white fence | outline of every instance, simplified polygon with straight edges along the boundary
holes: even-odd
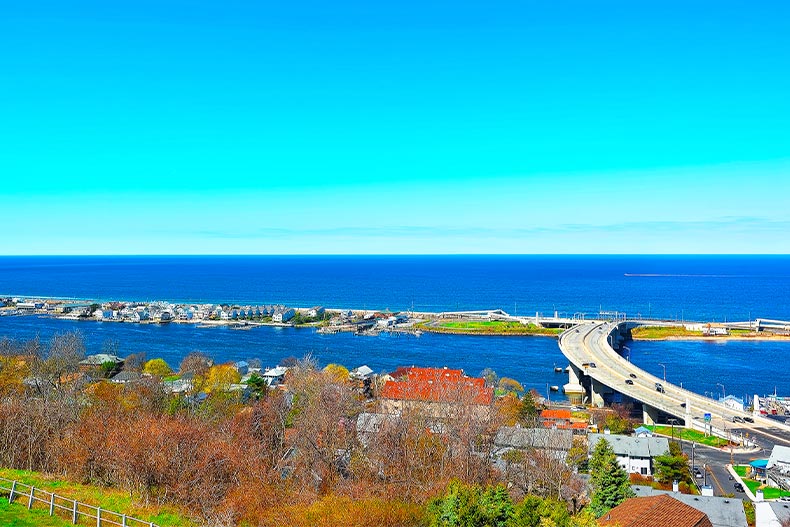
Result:
[[[88,523],[100,527],[116,526],[123,527],[158,527],[156,524],[80,502],[74,499],[68,498],[16,481],[0,478],[0,493],[8,495],[8,503],[21,502],[26,501],[27,508],[31,509],[36,503],[40,503],[48,507],[49,515],[54,515],[58,511],[62,511],[60,515],[65,515],[71,519],[72,523],[76,525],[82,517],[86,519]]]

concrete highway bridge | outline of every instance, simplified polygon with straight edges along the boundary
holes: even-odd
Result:
[[[569,362],[569,382],[564,387],[564,391],[573,404],[587,403],[600,407],[612,401],[632,402],[636,405],[642,404],[644,423],[673,423],[702,431],[706,429],[717,435],[747,442],[755,438],[758,445],[764,447],[773,444],[790,445],[790,427],[775,420],[730,408],[716,401],[669,383],[637,367],[618,353],[624,341],[628,339],[632,328],[645,323],[630,321],[581,323],[563,332],[559,338],[560,349]],[[705,418],[706,413],[711,416],[708,422]]]

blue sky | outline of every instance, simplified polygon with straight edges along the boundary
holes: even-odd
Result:
[[[789,253],[790,243],[790,3],[778,2],[567,2],[392,2],[175,2],[155,1],[31,2],[5,6],[0,25],[0,200],[5,210],[0,254],[609,253]]]

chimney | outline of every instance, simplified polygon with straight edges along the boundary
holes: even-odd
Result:
[[[610,429],[608,428],[609,427],[605,428],[603,432],[605,436],[606,435],[610,435],[611,433]]]
[[[672,489],[672,491],[676,493],[679,492],[679,484],[678,480],[673,480]]]

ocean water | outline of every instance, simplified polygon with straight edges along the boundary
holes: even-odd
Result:
[[[514,314],[559,313],[620,311],[632,316],[706,320],[745,320],[756,317],[790,319],[790,256],[160,256],[124,257],[0,257],[0,293],[114,300],[164,300],[198,302],[279,303],[301,306],[323,305],[331,307],[429,311],[500,308]]]
[[[632,316],[693,320],[745,320],[756,317],[790,319],[790,257],[720,256],[459,256],[293,257],[224,256],[220,257],[0,257],[0,294],[101,299],[260,303],[283,303],[297,306],[322,305],[345,308],[440,310],[500,308],[516,314],[622,311]],[[321,335],[310,329],[258,328],[247,331],[176,324],[140,325],[87,321],[79,322],[29,316],[0,318],[0,336],[49,339],[55,333],[77,329],[83,334],[90,354],[100,351],[105,341],[117,340],[122,355],[144,351],[151,357],[164,357],[174,368],[189,351],[202,350],[220,361],[256,358],[273,367],[283,357],[311,354],[322,364],[337,362],[352,368],[366,363],[376,371],[387,371],[401,365],[445,366],[463,369],[474,376],[487,366],[545,394],[549,386],[567,383],[565,375],[553,373],[553,367],[566,365],[555,339],[540,337],[496,337],[436,335],[359,337],[349,334]],[[724,384],[727,395],[778,393],[790,396],[790,371],[775,367],[790,351],[788,342],[729,342],[725,344],[671,341],[630,343],[632,361],[656,375],[664,376],[659,362],[667,365],[667,379],[703,394],[721,390],[717,383]]]

